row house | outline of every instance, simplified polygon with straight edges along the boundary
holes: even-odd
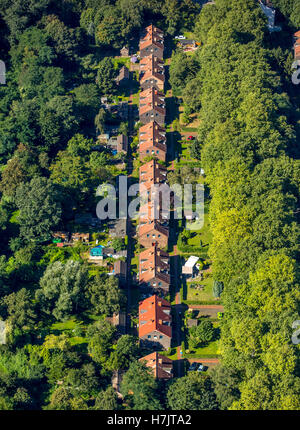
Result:
[[[139,157],[142,162],[146,157],[153,156],[159,160],[165,162],[166,160],[167,149],[166,136],[166,129],[154,121],[152,121],[140,127],[139,134]]]
[[[139,338],[142,347],[150,347],[154,349],[160,349],[162,348],[166,350],[171,347],[172,329],[171,305],[166,300],[155,295],[154,295],[139,303]]]
[[[295,33],[294,34],[294,58],[297,62],[298,59],[300,62],[300,31],[299,31]]]
[[[160,92],[153,87],[145,90],[140,93],[139,110],[139,118],[141,123],[144,124],[155,121],[162,126],[165,123],[166,111],[164,94]]]
[[[161,193],[152,193],[150,201],[148,201],[146,196],[146,202],[144,202],[142,198],[139,211],[139,225],[142,225],[152,220],[157,219],[163,227],[168,227],[169,220],[170,216],[170,211],[168,207],[164,209],[163,201],[163,197]]]
[[[167,179],[167,168],[155,160],[151,160],[143,165],[139,168],[139,183],[148,191],[150,191],[152,186],[157,184],[157,185],[165,183]]]
[[[146,249],[139,254],[139,284],[141,288],[151,289],[151,291],[168,293],[170,284],[170,276],[169,255],[161,249],[167,247],[169,235],[169,230],[162,211],[162,198],[159,192],[154,190],[152,186],[166,183],[167,177],[167,169],[156,160],[166,161],[166,138],[164,126],[166,114],[165,100],[163,92],[165,78],[163,60],[164,40],[162,31],[152,24],[145,29],[140,41],[140,85],[142,90],[140,94],[139,115],[140,122],[144,125],[140,128],[139,143],[139,152],[141,162],[148,156],[156,158],[141,166],[139,170],[140,190],[145,200],[141,205],[138,232],[139,243]],[[171,304],[156,294],[139,303],[139,336],[142,347],[168,350],[171,346],[172,330]],[[172,361],[155,352],[141,359],[153,370],[155,378],[168,379],[172,377]]]
[[[140,58],[146,57],[150,55],[154,55],[163,60],[164,44],[164,37],[163,33],[160,29],[155,26],[151,24],[143,30],[140,39],[139,48],[140,54]]]
[[[139,359],[140,362],[145,362],[145,365],[152,370],[155,379],[160,379],[167,380],[173,377],[173,361],[167,357],[157,352],[152,353]]]
[[[168,244],[169,230],[167,226],[163,226],[161,222],[155,219],[153,220],[149,219],[148,222],[141,223],[138,228],[138,239],[140,244],[145,248],[149,248],[156,245],[161,248],[166,248]]]
[[[139,230],[144,232],[144,224],[153,225],[153,221],[157,220],[160,225],[164,230],[168,230],[169,211],[169,207],[168,203],[164,209],[163,200],[163,189],[160,190],[155,188],[155,185],[160,186],[166,183],[167,177],[167,169],[155,160],[152,160],[139,168],[139,175],[140,191],[142,199],[139,214]],[[142,238],[143,242],[152,242],[148,238],[154,237],[160,241],[166,242],[159,233],[151,233],[147,232],[146,236]],[[161,246],[165,247],[166,245]]]
[[[149,88],[155,88],[160,91],[164,90],[165,75],[164,74],[164,65],[163,60],[153,55],[141,59],[140,66],[140,86],[142,91],[143,91]]]
[[[165,294],[168,293],[170,284],[170,271],[169,256],[167,252],[165,252],[156,246],[154,246],[141,252],[139,256],[139,286],[144,289],[150,289],[155,291],[162,292]]]

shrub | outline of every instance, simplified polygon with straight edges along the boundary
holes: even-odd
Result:
[[[221,295],[223,291],[224,287],[223,282],[219,281],[214,281],[213,286],[213,293],[214,297],[219,298]]]

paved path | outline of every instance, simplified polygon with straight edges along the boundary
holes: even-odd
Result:
[[[188,306],[190,309],[201,310],[201,309],[206,310],[216,310],[222,312],[224,312],[224,306],[220,305],[204,305],[198,304],[200,305],[188,305]]]
[[[220,359],[216,358],[197,358],[193,359],[188,359],[189,363],[198,362],[196,363],[201,363],[208,367],[212,367],[218,365],[220,363]]]
[[[181,279],[180,278],[178,263],[178,254],[177,245],[174,245],[174,249],[173,247],[175,260],[174,269],[174,278],[176,290],[175,302],[176,304],[176,324],[177,348],[177,360],[181,360],[182,359],[181,348],[181,315],[179,314],[179,310],[178,305],[182,304],[181,303],[180,288],[180,282],[177,281]],[[182,367],[181,362],[178,362],[178,376],[182,376]]]
[[[182,321],[180,311],[181,300],[180,291],[181,285],[180,276],[181,270],[179,262],[179,255],[176,243],[173,247],[173,257],[174,261],[173,272],[173,281],[175,294],[176,316],[175,314],[176,324],[173,330],[173,336],[176,336],[176,340],[177,346],[176,345],[177,360],[176,364],[177,368],[177,376],[184,376],[184,372],[183,361],[181,352],[181,343],[182,339],[181,328]],[[175,145],[173,125],[171,124],[169,135],[170,139],[168,147],[168,154],[171,160],[167,170],[174,171],[175,163],[174,161],[175,157]],[[171,108],[168,113],[169,113],[168,121],[173,117],[172,113],[173,107],[172,105]],[[167,97],[172,98],[172,91],[171,88],[168,92]],[[175,226],[173,226],[173,236],[175,236]],[[171,59],[168,59],[168,64],[170,64]]]
[[[127,319],[126,317],[127,332],[130,333],[131,327],[131,316],[130,318],[131,310],[131,286],[132,282],[131,269],[131,258],[133,254],[134,250],[133,251],[132,231],[131,221],[129,217],[127,220],[126,233],[128,238],[127,253]],[[133,167],[131,152],[131,147],[130,143],[132,140],[132,135],[134,127],[133,108],[132,104],[133,100],[132,89],[132,84],[133,76],[130,72],[130,78],[129,85],[130,83],[129,108],[128,127],[129,141],[128,156],[127,163],[127,167],[128,177],[130,177],[132,173]]]

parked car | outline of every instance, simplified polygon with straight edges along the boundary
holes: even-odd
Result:
[[[187,38],[183,35],[179,35],[178,38],[179,39],[185,39]]]
[[[187,140],[194,140],[195,138],[195,137],[191,135],[187,137]]]
[[[193,364],[192,362],[188,370],[189,371],[196,371],[198,367],[198,363],[197,362],[193,362]]]
[[[199,363],[199,366],[197,370],[199,372],[204,371],[204,365],[201,363]]]

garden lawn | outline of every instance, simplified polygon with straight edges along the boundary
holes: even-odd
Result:
[[[185,354],[186,359],[187,358],[196,358],[216,356],[220,355],[219,342],[219,340],[215,340],[204,347],[192,348],[189,350],[190,352]]]
[[[168,351],[159,351],[159,354],[163,355],[169,358],[169,359],[176,360],[177,360],[177,351],[175,347],[172,348]]]
[[[139,258],[139,254],[136,254],[131,260],[131,270],[135,272],[136,273],[138,273]]]
[[[139,104],[139,92],[132,95],[132,104],[134,104],[138,106]]]
[[[213,279],[211,275],[206,278],[202,280],[201,281],[188,283],[187,286],[187,301],[196,302],[206,302],[216,300],[213,296],[212,290],[213,284]],[[203,290],[199,290],[190,288],[191,283],[192,283],[205,286]]]
[[[112,58],[112,61],[115,69],[119,69],[123,66],[125,65],[129,70],[130,68],[130,58],[128,57],[114,57],[116,58]]]
[[[215,330],[215,340],[204,346],[200,346],[196,348],[190,347],[190,345],[188,345],[189,353],[185,353],[185,358],[211,357],[220,355],[219,340],[220,336],[219,331],[220,321],[213,321],[213,326]],[[188,341],[188,337],[187,339],[187,343]]]

